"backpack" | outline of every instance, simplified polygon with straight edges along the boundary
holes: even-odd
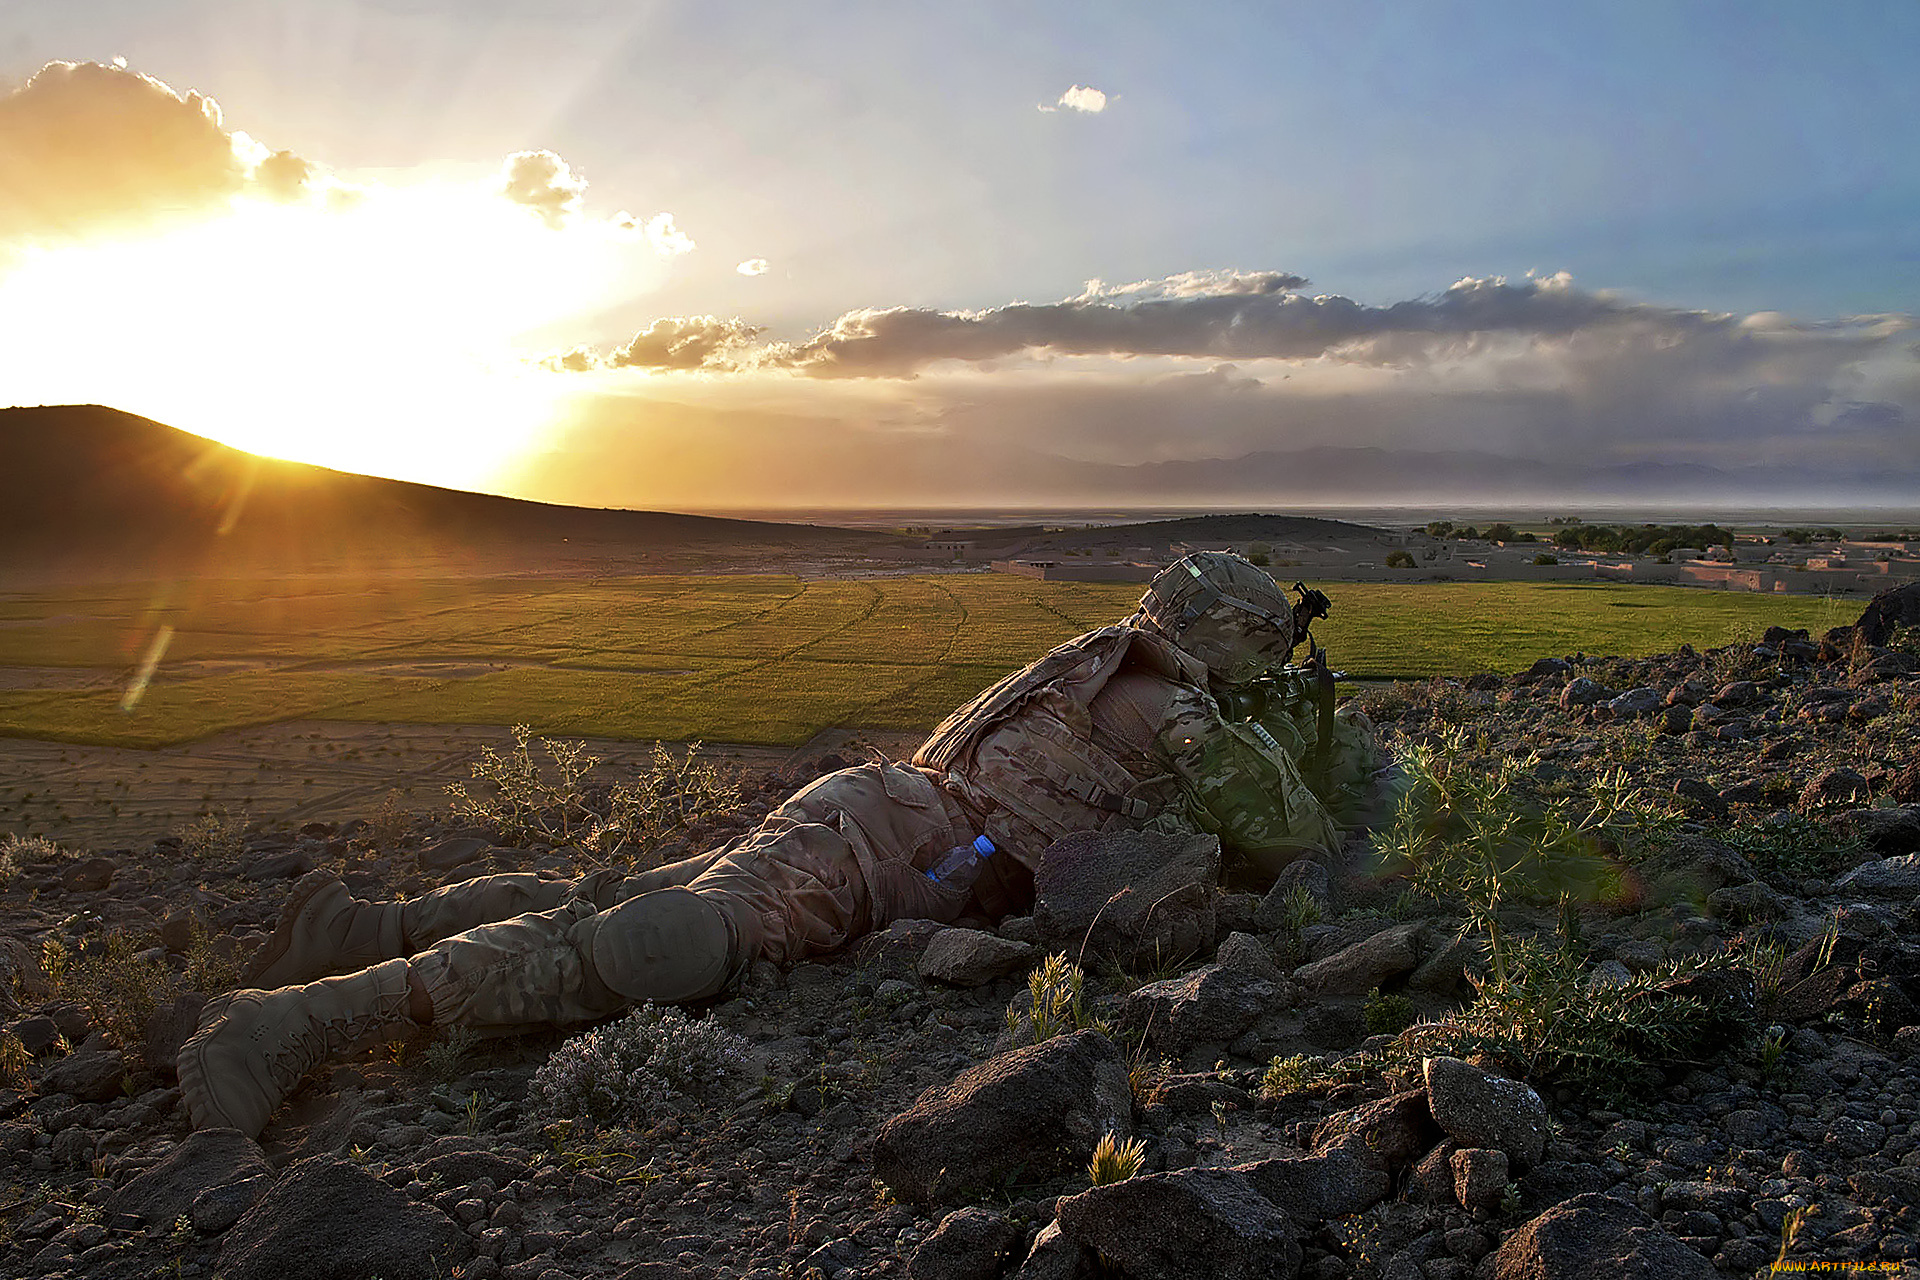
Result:
[[[1205,687],[1206,668],[1162,638],[1129,626],[1109,626],[1079,636],[994,684],[942,722],[913,756],[913,763],[944,775],[946,787],[980,818],[991,840],[1030,870],[1049,844],[1071,832],[1141,826],[1179,793],[1170,773],[1141,777],[1093,741],[1089,703],[1122,666],[1137,666],[1176,683]]]

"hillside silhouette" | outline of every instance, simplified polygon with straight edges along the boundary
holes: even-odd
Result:
[[[426,566],[486,571],[594,558],[644,560],[663,552],[859,554],[891,539],[872,532],[653,512],[567,507],[350,473],[248,453],[141,417],[97,405],[0,409],[0,548],[12,569],[62,574],[119,574],[195,564],[197,571],[308,571]]]

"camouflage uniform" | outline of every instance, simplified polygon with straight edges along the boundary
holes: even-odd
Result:
[[[710,853],[631,877],[603,871],[570,883],[523,875],[484,876],[403,904],[365,905],[353,947],[277,955],[261,986],[307,981],[322,967],[357,968],[404,955],[419,1017],[423,997],[432,1021],[495,1030],[595,1021],[642,999],[694,1000],[725,990],[756,957],[787,966],[902,918],[956,919],[970,909],[993,919],[1030,903],[1032,872],[1051,841],[1073,831],[1181,824],[1218,834],[1224,847],[1273,872],[1306,849],[1335,847],[1339,830],[1296,764],[1309,738],[1283,706],[1262,722],[1228,723],[1209,691],[1209,680],[1240,683],[1285,660],[1296,638],[1290,608],[1270,577],[1237,557],[1205,552],[1160,575],[1129,622],[1086,633],[994,685],[941,724],[908,764],[869,764],[828,774],[789,798],[753,831]],[[923,872],[944,853],[982,833],[997,846],[971,890],[937,886]],[[182,1079],[196,1123],[239,1123],[198,1079],[221,1069],[217,1058],[182,1052]],[[1347,721],[1346,734],[1357,746],[1363,722]],[[219,1010],[194,1041],[217,1032]]]

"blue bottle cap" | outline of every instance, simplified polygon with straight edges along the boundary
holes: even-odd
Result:
[[[985,857],[997,852],[996,847],[988,836],[983,834],[975,838],[972,845],[976,852]]]

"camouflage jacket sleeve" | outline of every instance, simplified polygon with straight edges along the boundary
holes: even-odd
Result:
[[[1201,829],[1218,835],[1224,847],[1275,873],[1301,851],[1312,848],[1338,848],[1340,834],[1325,809],[1301,776],[1298,766],[1281,742],[1257,723],[1227,723],[1206,692],[1190,688],[1176,697],[1161,728],[1160,744],[1181,787],[1189,817]]]

